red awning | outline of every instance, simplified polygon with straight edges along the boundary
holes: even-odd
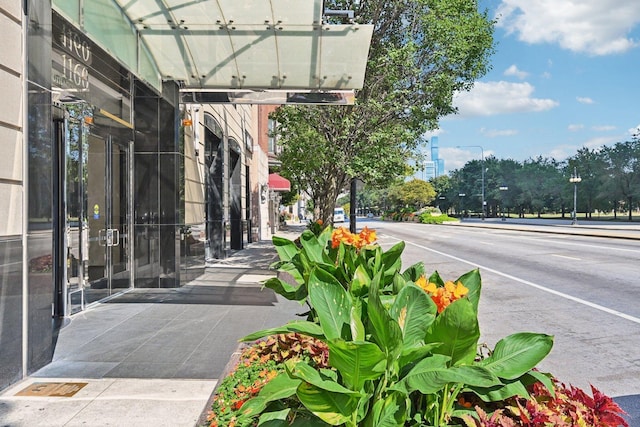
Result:
[[[278,192],[287,192],[291,190],[291,186],[290,181],[276,173],[269,174],[269,179],[268,183],[271,190]]]

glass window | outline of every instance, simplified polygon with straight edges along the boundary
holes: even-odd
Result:
[[[276,123],[273,119],[268,119],[268,152],[271,153],[276,153],[276,139],[275,135]]]

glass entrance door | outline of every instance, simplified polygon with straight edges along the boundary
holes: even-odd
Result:
[[[86,206],[88,211],[86,233],[88,241],[87,279],[86,300],[90,303],[104,298],[131,286],[130,246],[129,231],[130,210],[129,191],[130,182],[129,147],[125,144],[115,140],[114,136],[109,135],[105,138],[91,133],[88,138]]]
[[[131,230],[132,207],[130,143],[127,139],[127,131],[116,123],[85,108],[77,121],[73,113],[67,123],[65,176],[67,268],[66,275],[67,313],[71,314],[83,309],[85,305],[95,302],[132,287],[131,260],[132,250],[130,234]],[[91,120],[86,120],[87,114],[91,114]]]

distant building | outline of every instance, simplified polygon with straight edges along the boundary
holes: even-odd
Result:
[[[424,153],[424,159],[422,165],[416,173],[413,178],[421,179],[426,181],[444,174],[445,167],[444,163],[444,159],[439,158],[439,144],[437,136],[433,136],[430,141],[431,149]]]

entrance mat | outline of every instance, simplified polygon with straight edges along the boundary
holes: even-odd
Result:
[[[16,396],[26,396],[49,397],[72,397],[85,386],[89,383],[76,383],[66,382],[35,382],[16,394]]]

